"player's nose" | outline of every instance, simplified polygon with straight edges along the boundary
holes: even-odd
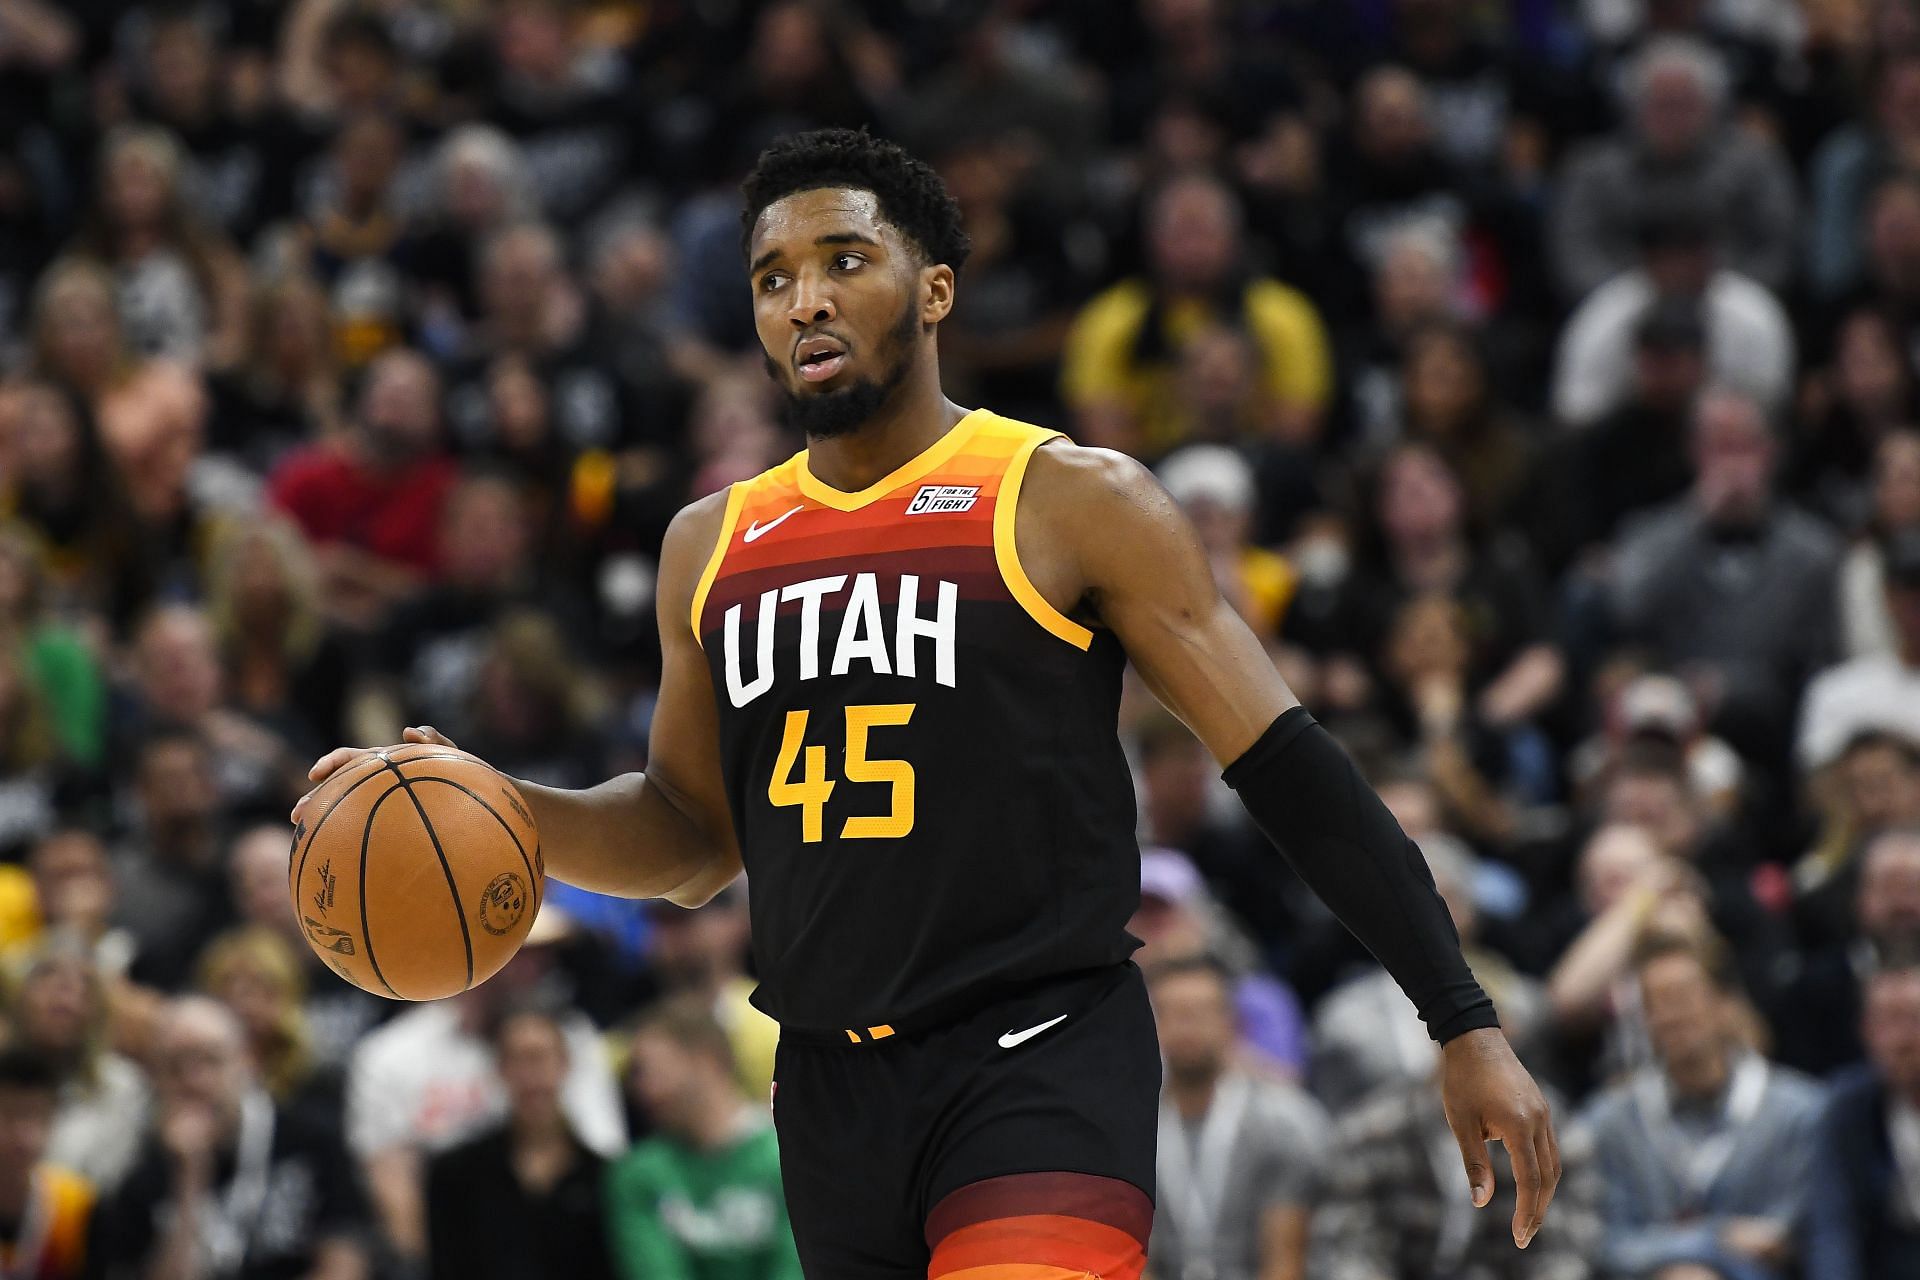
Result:
[[[818,324],[830,322],[837,316],[837,310],[830,295],[826,290],[797,282],[793,294],[793,302],[789,309],[789,321],[796,330],[804,330]]]

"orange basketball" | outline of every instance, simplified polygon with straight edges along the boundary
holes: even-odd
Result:
[[[314,795],[294,836],[289,875],[293,906],[310,946],[340,976],[375,995],[414,1001],[437,999],[467,990],[498,972],[524,942],[544,895],[544,866],[532,813],[511,781],[476,757],[441,745],[411,744],[386,749],[336,772]]]

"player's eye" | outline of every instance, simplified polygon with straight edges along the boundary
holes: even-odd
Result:
[[[852,270],[863,264],[865,260],[857,254],[849,253],[842,253],[834,255],[833,264],[836,270]]]
[[[784,276],[778,273],[769,273],[761,278],[760,287],[762,292],[772,292],[784,283]]]

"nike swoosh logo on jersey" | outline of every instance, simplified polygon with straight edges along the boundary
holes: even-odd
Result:
[[[764,525],[760,525],[756,522],[751,522],[743,535],[743,542],[750,543],[770,531],[795,514],[804,509],[803,505],[795,507]]]
[[[1010,1031],[1003,1034],[998,1038],[999,1048],[1012,1049],[1066,1020],[1069,1015],[1064,1014],[1048,1021],[1018,1032]]]

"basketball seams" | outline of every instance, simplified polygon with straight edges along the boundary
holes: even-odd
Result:
[[[425,808],[413,790],[413,781],[406,776],[394,762],[383,756],[381,761],[400,781],[400,786],[404,788],[429,838],[443,871],[459,925],[466,959],[466,980],[463,990],[473,987],[473,950],[471,934],[466,918],[465,908],[461,900],[458,884],[435,829],[427,815]],[[365,862],[363,853],[362,872],[364,878]]]
[[[500,804],[511,805],[533,835],[538,835],[510,780],[470,754],[430,744],[408,744],[401,748],[369,753],[331,777],[322,790],[334,793],[309,831],[296,831],[296,843],[289,857],[291,907],[298,918],[305,885],[305,872],[325,827],[343,804],[364,815],[357,869],[359,903],[348,912],[357,910],[369,976],[367,988],[400,1000],[419,998],[401,994],[386,974],[378,957],[370,918],[379,904],[370,899],[370,889],[377,889],[395,869],[384,862],[380,877],[370,873],[372,842],[380,810],[395,791],[405,790],[415,815],[433,847],[447,885],[461,933],[465,963],[465,989],[473,988],[478,968],[475,933],[471,930],[461,892],[463,867],[459,873],[434,824],[436,814],[444,820],[450,815],[426,803],[414,784],[426,781],[439,781],[460,792],[486,812],[509,837],[533,886],[532,905],[536,914],[544,900],[544,885],[537,840],[531,853],[513,821],[480,790],[481,778],[475,777],[466,782],[438,774],[424,777],[407,773],[401,766],[416,760],[424,764],[463,762],[481,767],[506,790]],[[351,847],[340,849],[339,823],[326,849],[336,863],[351,857]],[[368,783],[391,772],[392,782],[371,796],[350,800]],[[384,841],[407,840],[390,826],[380,835]],[[340,969],[341,976],[359,985],[360,979],[348,970]],[[489,973],[499,966],[489,961]]]
[[[404,787],[404,780],[377,797],[369,809],[363,829],[361,856],[359,860],[359,905],[362,923],[362,938],[366,945],[368,960],[376,978],[395,999],[404,999],[385,978],[378,962],[369,921],[367,890],[367,871],[371,837],[379,808],[396,792]]]
[[[436,775],[405,779],[411,784],[438,783],[455,788],[465,793],[495,819],[513,842],[523,861],[529,876],[529,883],[535,896],[534,906],[536,913],[544,898],[543,877],[536,872],[519,836],[491,804],[468,786],[452,779]]]
[[[382,770],[375,768],[349,786],[327,807],[306,837],[304,848],[300,849],[298,863],[294,867],[289,889],[297,899],[297,886],[305,868],[307,858],[321,829],[344,800],[361,786],[381,774]],[[377,757],[369,757],[359,763],[378,763]]]

